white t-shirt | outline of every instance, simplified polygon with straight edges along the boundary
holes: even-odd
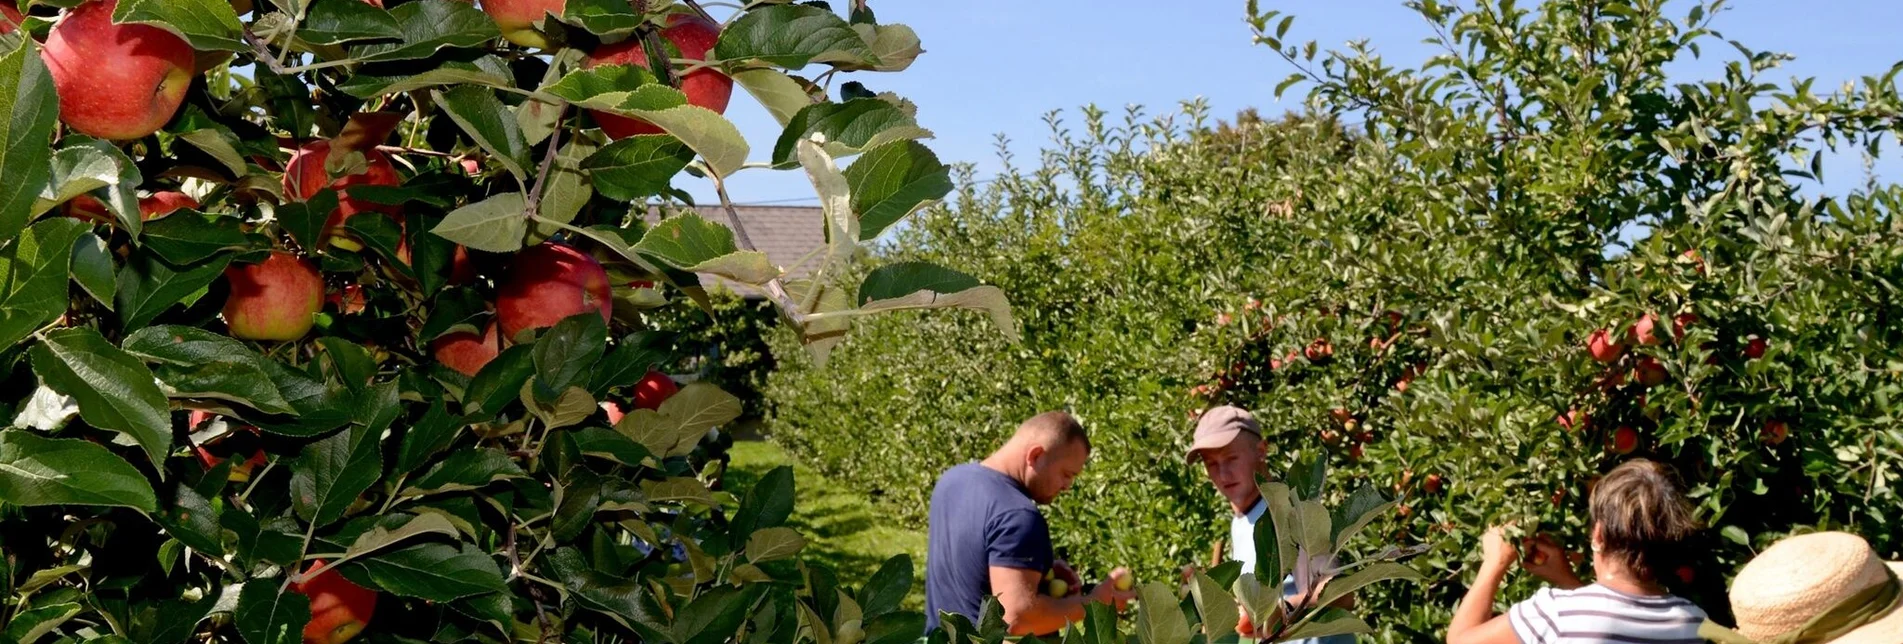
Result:
[[[1622,593],[1597,584],[1571,590],[1543,589],[1528,599],[1514,605],[1507,613],[1513,630],[1523,644],[1700,644],[1705,641],[1696,635],[1707,614],[1688,600],[1674,596],[1639,596]]]
[[[1230,544],[1230,556],[1232,560],[1243,562],[1243,572],[1253,572],[1256,564],[1256,550],[1254,542],[1255,526],[1267,511],[1266,499],[1260,499],[1247,514],[1232,516]],[[1354,644],[1355,638],[1350,635],[1337,635],[1292,641],[1291,644]],[[1284,580],[1284,597],[1288,598],[1294,595],[1293,577]]]

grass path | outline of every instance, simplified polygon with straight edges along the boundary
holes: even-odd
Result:
[[[742,441],[735,443],[731,451],[732,458],[727,476],[729,490],[745,490],[774,468],[783,465],[793,465],[796,493],[795,508],[789,524],[811,540],[801,555],[808,560],[826,564],[836,570],[842,586],[863,584],[889,557],[903,553],[911,555],[914,567],[914,586],[904,605],[911,610],[923,610],[923,577],[927,537],[924,532],[906,528],[881,512],[865,497],[795,461],[778,446],[765,441]]]

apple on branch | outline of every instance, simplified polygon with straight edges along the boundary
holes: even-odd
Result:
[[[157,27],[135,23],[113,24],[112,17],[118,0],[96,0],[72,8],[49,33],[42,54],[57,91],[61,120],[75,131],[99,138],[123,141],[143,138],[159,130],[176,113],[191,83],[196,66],[194,50],[180,37]]]

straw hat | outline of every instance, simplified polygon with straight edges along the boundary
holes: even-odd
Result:
[[[1903,563],[1884,563],[1864,539],[1844,532],[1822,532],[1791,537],[1778,542],[1748,562],[1732,583],[1729,598],[1738,626],[1734,633],[1744,638],[1712,638],[1723,641],[1789,644],[1903,644]]]

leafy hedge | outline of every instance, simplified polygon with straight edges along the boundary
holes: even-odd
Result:
[[[1682,571],[1681,590],[1722,616],[1724,580],[1752,551],[1791,531],[1815,526],[1857,530],[1888,557],[1903,556],[1903,429],[1892,404],[1903,391],[1902,186],[1875,180],[1823,183],[1821,153],[1873,154],[1903,123],[1895,67],[1831,95],[1766,81],[1782,57],[1740,46],[1721,78],[1694,82],[1665,76],[1668,61],[1712,48],[1719,3],[1687,3],[1668,17],[1655,3],[1551,2],[1531,10],[1496,1],[1465,9],[1415,2],[1448,52],[1419,69],[1396,69],[1365,48],[1333,53],[1286,40],[1292,18],[1250,8],[1259,39],[1296,68],[1286,87],[1307,87],[1310,116],[1269,124],[1210,127],[1200,110],[1113,127],[1087,109],[1081,134],[1061,127],[1035,168],[1015,165],[983,187],[967,179],[952,206],[924,214],[884,254],[892,260],[928,259],[988,276],[1010,293],[1025,330],[1018,347],[986,340],[972,317],[866,324],[867,342],[837,352],[825,371],[788,367],[772,379],[776,437],[823,470],[884,492],[900,517],[920,522],[931,478],[947,465],[982,456],[1017,420],[1043,407],[1070,406],[1086,420],[1100,446],[1089,470],[1052,511],[1054,531],[1075,559],[1098,569],[1128,561],[1153,578],[1206,555],[1224,515],[1202,474],[1178,463],[1191,415],[1203,406],[1231,401],[1259,410],[1285,469],[1293,449],[1330,449],[1337,471],[1393,490],[1405,510],[1376,526],[1385,540],[1437,546],[1418,561],[1431,585],[1383,589],[1368,601],[1390,641],[1434,638],[1464,584],[1461,568],[1487,524],[1516,517],[1583,550],[1586,489],[1628,452],[1675,463],[1709,527],[1708,553]],[[864,434],[895,431],[904,449],[864,450]],[[1591,336],[1600,329],[1623,349],[1590,356]],[[1649,344],[1633,328],[1650,314]]]

